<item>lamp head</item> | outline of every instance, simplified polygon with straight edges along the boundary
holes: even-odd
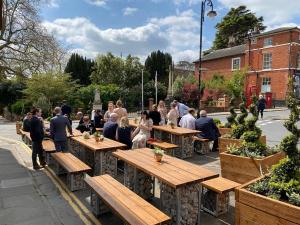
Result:
[[[213,18],[217,16],[217,12],[213,10],[212,10],[208,12],[207,15],[209,18]]]

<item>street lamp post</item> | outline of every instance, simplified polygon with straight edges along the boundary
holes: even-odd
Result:
[[[202,43],[203,25],[204,19],[205,7],[206,5],[212,9],[207,13],[207,15],[208,17],[213,18],[217,15],[216,11],[213,10],[213,5],[212,0],[203,0],[201,3],[201,8],[200,25],[200,42],[199,59],[199,74],[198,78],[199,92],[199,109],[200,111],[201,103],[200,104],[201,96],[201,82],[202,64]]]

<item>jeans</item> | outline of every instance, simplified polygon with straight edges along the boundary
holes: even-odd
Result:
[[[68,148],[67,141],[54,141],[56,151],[59,152],[67,152],[68,150]]]
[[[38,166],[37,159],[37,154],[39,157],[39,161],[41,165],[45,165],[45,161],[43,151],[42,141],[33,141],[32,144],[32,162],[34,167],[37,166]]]

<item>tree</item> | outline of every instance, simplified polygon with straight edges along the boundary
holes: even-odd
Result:
[[[266,28],[263,24],[263,17],[258,17],[244,6],[240,6],[236,8],[232,8],[227,14],[221,21],[222,22],[217,23],[216,28],[217,30],[214,42],[212,47],[214,50],[229,47],[229,40],[233,38],[235,40],[231,40],[230,46],[234,46],[239,45],[244,43],[248,32],[256,27],[258,31],[262,31]]]
[[[26,100],[32,102],[34,105],[40,102],[40,97],[47,100],[51,106],[58,104],[63,100],[67,98],[70,94],[76,90],[77,86],[74,82],[70,81],[70,77],[68,74],[56,73],[52,73],[49,72],[45,73],[33,74],[31,78],[26,80],[26,89],[22,91],[26,96]]]
[[[0,31],[0,76],[5,78],[16,75],[28,76],[33,73],[50,70],[61,70],[60,63],[64,55],[64,51],[59,46],[55,39],[46,32],[45,28],[41,25],[37,8],[39,4],[39,0],[4,0],[3,25],[3,31]]]
[[[150,76],[150,79],[154,80],[155,78],[156,71],[157,71],[158,77],[158,81],[162,82],[163,83],[167,86],[168,84],[168,80],[169,66],[172,65],[172,56],[168,53],[164,53],[158,50],[151,53],[147,58],[145,62],[145,69],[149,72]]]
[[[65,73],[69,73],[71,76],[72,80],[77,80],[79,84],[84,85],[88,85],[91,83],[90,80],[90,76],[92,72],[92,68],[94,64],[94,63],[92,60],[88,59],[85,58],[76,53],[73,53],[69,59],[69,60],[65,68]]]

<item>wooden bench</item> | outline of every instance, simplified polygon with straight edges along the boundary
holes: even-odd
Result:
[[[53,141],[49,139],[47,140],[43,140],[42,144],[44,151],[46,162],[49,165],[53,164],[53,159],[51,155],[51,153],[55,153],[56,151],[56,149]]]
[[[160,148],[166,152],[166,154],[171,155],[175,156],[174,155],[174,150],[179,147],[178,146],[178,145],[173,144],[166,142],[155,140],[151,141],[153,140],[148,140],[147,143],[148,145]]]
[[[61,175],[59,174],[67,173],[67,184],[70,190],[72,191],[79,190],[85,188],[85,183],[84,181],[85,173],[91,170],[91,168],[80,160],[70,153],[66,153],[59,152],[55,153],[51,153],[52,158],[53,156],[54,164],[54,169],[56,173],[56,174]]]
[[[30,132],[22,131],[24,130],[20,129],[20,133],[22,137],[23,142],[27,145],[31,147],[32,143],[31,137],[30,136]]]
[[[170,218],[166,215],[136,194],[127,188],[110,176],[106,174],[101,176],[91,177],[86,177],[85,180],[88,185],[91,189],[91,204],[94,213],[98,216],[108,211],[108,207],[120,216],[127,224],[138,225],[149,225],[164,224],[170,221]]]
[[[217,216],[227,213],[229,208],[229,192],[234,190],[236,187],[240,186],[240,184],[224,178],[220,177],[208,180],[201,183],[203,187],[202,190],[201,197],[202,195],[202,209],[217,217]]]
[[[210,142],[212,142],[208,139],[202,138],[195,136],[193,136],[194,146],[195,151],[196,153],[205,154],[211,151],[210,146]]]

